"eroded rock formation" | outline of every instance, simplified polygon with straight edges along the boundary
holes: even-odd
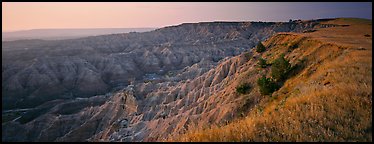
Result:
[[[110,35],[58,41],[39,41],[35,40],[25,41],[3,42],[3,82],[2,91],[3,110],[9,110],[2,114],[11,113],[20,108],[25,108],[18,117],[4,123],[2,129],[3,135],[3,141],[151,141],[163,139],[171,133],[180,133],[194,125],[199,126],[214,123],[223,123],[235,117],[240,98],[234,92],[234,87],[228,87],[231,82],[239,77],[244,68],[255,68],[245,65],[249,61],[256,61],[250,59],[242,52],[250,50],[258,41],[263,40],[278,32],[301,32],[308,29],[331,26],[322,25],[315,21],[300,21],[287,23],[241,22],[221,22],[186,24],[158,29],[152,32]],[[260,99],[254,96],[251,100],[255,103]]]

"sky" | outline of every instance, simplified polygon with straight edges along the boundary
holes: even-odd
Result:
[[[328,3],[324,2],[267,2],[263,3],[259,2],[217,2],[213,3],[183,2],[178,2],[174,3],[168,2],[147,2],[143,3],[131,2],[114,2],[110,3],[98,2],[31,2],[2,2],[2,32],[36,29],[68,28],[158,28],[185,23],[190,23],[214,21],[287,21],[290,19],[302,19],[302,20],[323,18],[352,17],[372,19],[372,2],[332,2]]]

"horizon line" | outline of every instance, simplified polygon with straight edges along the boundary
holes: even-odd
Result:
[[[256,20],[237,20],[239,21],[231,20],[215,20],[213,21],[208,21],[190,22],[185,22],[177,24],[166,25],[161,27],[119,27],[111,28],[107,27],[95,28],[40,28],[28,29],[16,30],[6,31],[2,31],[2,33],[17,32],[23,31],[42,30],[70,30],[77,29],[75,30],[81,29],[79,30],[98,29],[157,29],[169,27],[177,26],[185,24],[192,24],[205,23],[224,22],[239,22],[237,23],[244,22],[289,22],[287,21],[274,21]],[[299,20],[306,21],[310,20],[329,19],[350,18],[364,19],[371,20],[372,20],[372,18],[368,18],[352,17],[332,17],[330,18],[323,18],[305,19],[289,19],[292,20]]]

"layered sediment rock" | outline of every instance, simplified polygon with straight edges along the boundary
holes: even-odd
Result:
[[[251,60],[244,54],[239,54],[250,49],[260,40],[264,40],[277,32],[288,31],[300,32],[307,29],[322,27],[317,21],[305,21],[303,22],[279,23],[247,22],[221,22],[190,24],[168,27],[149,32],[142,33],[120,34],[59,41],[19,41],[3,43],[3,87],[3,109],[30,108],[17,119],[2,123],[3,141],[148,141],[159,140],[171,133],[180,133],[194,125],[200,126],[213,123],[223,123],[230,120],[235,116],[240,98],[235,96],[233,87],[229,86],[230,82],[240,76],[245,64]],[[259,98],[253,97],[253,103],[257,102]]]

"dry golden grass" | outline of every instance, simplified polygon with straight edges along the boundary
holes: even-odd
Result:
[[[302,70],[291,77],[284,83],[283,87],[273,94],[272,98],[266,97],[249,112],[247,117],[233,121],[227,125],[221,127],[215,126],[205,129],[194,128],[181,135],[171,137],[166,141],[372,141],[372,45],[363,34],[368,32],[371,36],[371,28],[366,27],[367,21],[344,19],[339,19],[334,22],[344,24],[344,22],[348,23],[350,27],[335,28],[317,31],[316,36],[312,33],[304,34],[299,34],[277,35],[264,44],[273,48],[262,55],[262,57],[272,60],[281,53],[286,53],[286,58],[291,59],[292,65],[298,64],[305,66]],[[288,43],[299,42],[300,46],[292,51],[288,51]],[[361,43],[350,43],[345,41],[350,39],[354,39]],[[334,30],[345,35],[338,36],[334,34]],[[298,62],[303,58],[305,62]]]

